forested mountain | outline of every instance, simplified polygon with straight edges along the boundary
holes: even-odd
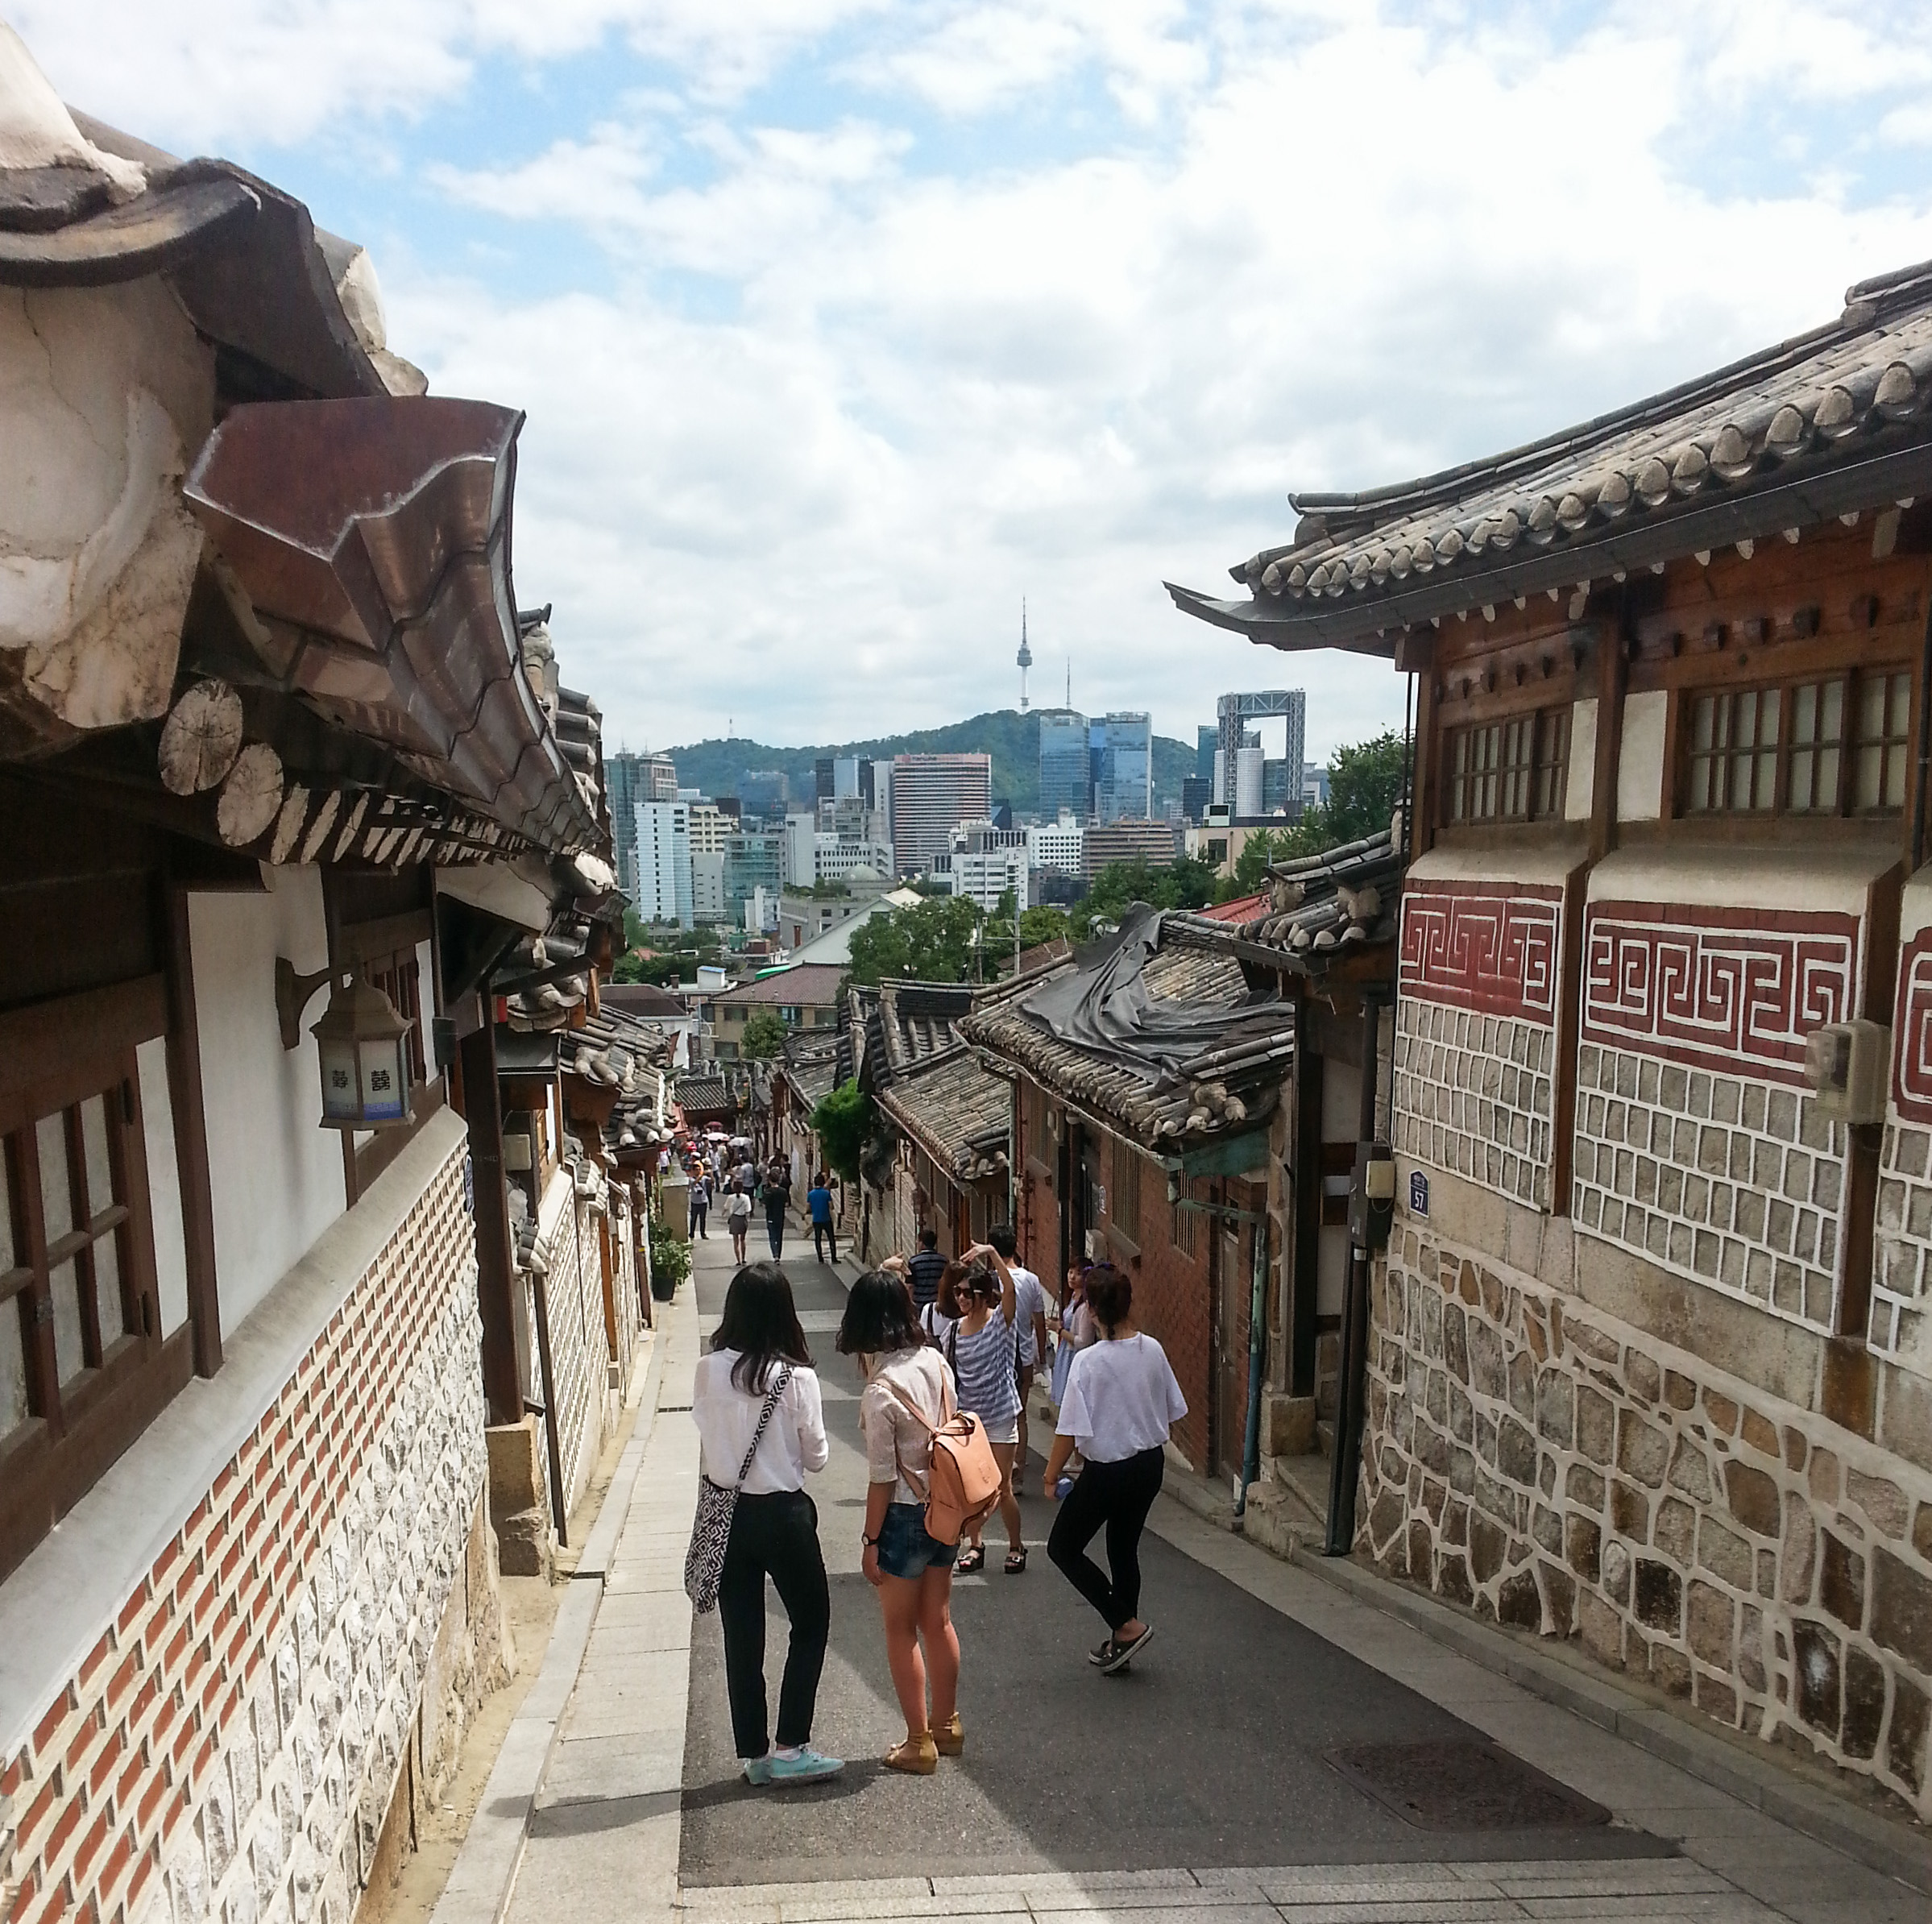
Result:
[[[681,783],[712,796],[736,794],[743,773],[780,768],[788,773],[794,798],[812,795],[815,763],[828,754],[885,759],[900,753],[989,752],[993,758],[993,796],[1010,801],[1016,811],[1033,811],[1037,807],[1039,775],[1039,715],[1037,708],[1023,714],[1016,710],[991,711],[944,727],[840,744],[779,748],[742,737],[715,738],[663,750],[674,759]],[[1156,735],[1152,747],[1156,813],[1167,799],[1179,800],[1182,778],[1194,771],[1195,750],[1192,744]]]

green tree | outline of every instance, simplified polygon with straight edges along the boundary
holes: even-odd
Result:
[[[1329,799],[1326,806],[1306,811],[1300,820],[1278,832],[1255,834],[1249,838],[1234,865],[1232,878],[1221,883],[1218,898],[1226,901],[1255,894],[1265,886],[1269,862],[1313,856],[1386,830],[1406,788],[1408,757],[1404,743],[1393,729],[1387,729],[1366,742],[1338,748],[1329,764]]]
[[[1059,939],[1072,939],[1072,924],[1068,911],[1056,906],[1043,905],[1022,911],[1020,919],[1020,941],[1023,951]]]
[[[980,911],[968,897],[930,897],[914,906],[884,910],[856,926],[851,943],[852,978],[860,985],[873,985],[888,977],[957,983],[970,973],[972,953],[971,938],[980,923]]]
[[[753,1059],[769,1059],[782,1053],[789,1030],[774,1008],[761,1004],[753,1009],[744,1026],[740,1045],[741,1056]]]
[[[1084,935],[1097,921],[1118,922],[1130,906],[1138,901],[1163,910],[1191,910],[1205,906],[1215,899],[1215,873],[1212,865],[1199,859],[1181,856],[1170,864],[1157,866],[1143,857],[1105,866],[1090,884],[1086,898],[1072,914],[1072,927]]]
[[[861,1156],[874,1125],[875,1112],[872,1099],[860,1089],[856,1080],[849,1080],[833,1090],[818,1104],[811,1115],[809,1126],[819,1139],[827,1165],[847,1182],[856,1183],[860,1180]]]
[[[620,957],[614,967],[612,979],[616,983],[645,983],[663,986],[675,986],[681,979],[681,965],[677,956],[656,956],[647,958],[631,953]]]

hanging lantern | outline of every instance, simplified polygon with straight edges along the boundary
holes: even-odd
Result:
[[[373,1129],[412,1122],[409,1025],[379,989],[358,978],[345,987],[338,981],[333,988],[329,1007],[311,1030],[317,1041],[322,1083],[324,1128]]]

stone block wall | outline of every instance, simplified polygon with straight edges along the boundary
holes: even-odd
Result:
[[[1601,1662],[1640,1674],[1727,1725],[1764,1737],[1789,1735],[1835,1764],[1872,1777],[1932,1818],[1932,1477],[1818,1416],[1795,1409],[1563,1292],[1417,1226],[1400,1223],[1374,1285],[1358,1546],[1382,1567],[1503,1623],[1579,1642]]]
[[[597,1226],[577,1196],[570,1169],[558,1169],[543,1200],[537,1250],[544,1263],[545,1305],[549,1321],[554,1405],[565,1493],[564,1511],[567,1515],[590,1479],[603,1437],[610,1347],[603,1312],[601,1267],[595,1242]]]
[[[16,1809],[16,1919],[31,1924],[72,1913],[110,1924],[348,1924],[371,1865],[407,1745],[420,1742],[424,1686],[475,1527],[485,1470],[473,1237],[462,1200],[463,1148],[457,1145],[202,1501],[126,1599],[116,1622],[54,1695],[23,1750],[0,1762],[0,1791]],[[493,1615],[496,1604],[487,1569],[476,1611]]]
[[[1418,999],[1405,999],[1398,1005],[1395,1047],[1395,1147],[1398,1151],[1534,1208],[1549,1209],[1555,1063],[1554,1030],[1545,1025]]]
[[[1884,1137],[1877,1202],[1869,1341],[1874,1350],[1932,1376],[1932,1333],[1926,1324],[1926,1303],[1932,1296],[1932,1127],[1896,1119],[1887,1126]]]
[[[1808,1090],[1584,1041],[1578,1048],[1573,1212],[1579,1227],[1626,1247],[1662,1267],[1824,1333],[1831,1330],[1843,1228],[1847,1134],[1823,1118]]]

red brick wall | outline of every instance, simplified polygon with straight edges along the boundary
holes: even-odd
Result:
[[[1174,1246],[1165,1172],[1148,1158],[1136,1156],[1133,1161],[1138,1176],[1139,1260],[1125,1259],[1117,1245],[1113,1258],[1133,1279],[1134,1316],[1141,1328],[1163,1345],[1188,1406],[1188,1416],[1173,1428],[1172,1441],[1196,1470],[1207,1471],[1212,1397],[1212,1333],[1208,1235],[1198,1234],[1196,1254],[1191,1258]],[[1121,1158],[1114,1163],[1115,1187],[1121,1182]]]
[[[73,1676],[60,1684],[23,1749],[0,1761],[0,1790],[15,1804],[17,1924],[44,1924],[66,1913],[102,1924],[139,1916],[218,1777],[225,1809],[241,1802],[226,1777],[229,1752],[238,1745],[269,1756],[281,1746],[292,1681],[274,1668],[292,1661],[297,1593],[327,1557],[338,1524],[374,1469],[404,1387],[446,1336],[452,1292],[474,1288],[470,1221],[462,1208],[461,1152],[451,1155],[183,1527],[145,1574]],[[220,1880],[229,1859],[209,1865],[204,1889]],[[457,1416],[475,1423],[480,1452],[480,1401]]]

